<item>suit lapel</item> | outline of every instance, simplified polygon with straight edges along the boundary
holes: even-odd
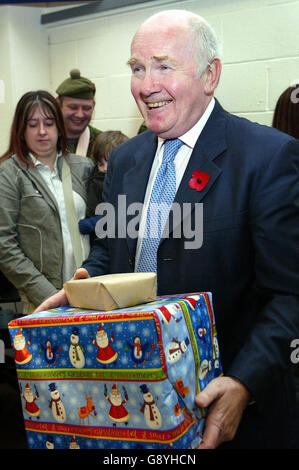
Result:
[[[154,134],[150,134],[144,143],[139,147],[134,156],[135,160],[135,165],[130,168],[124,176],[124,188],[128,205],[135,202],[143,202],[148,179],[155,154],[157,145],[157,138]]]
[[[195,204],[202,202],[209,192],[220,175],[222,170],[217,165],[214,160],[218,156],[226,150],[227,146],[225,133],[226,121],[226,113],[216,100],[214,109],[202,132],[197,141],[178,189],[174,202],[179,204],[181,208],[180,217],[175,217],[174,224],[170,219],[169,233],[171,233],[176,227],[182,223],[184,215],[182,211],[182,203],[191,203],[191,212],[194,212]],[[195,169],[209,174],[209,181],[201,191],[192,188],[188,185]]]
[[[227,115],[216,99],[215,107],[200,136],[195,146],[177,192],[174,202],[179,204],[182,208],[183,203],[191,203],[191,212],[194,212],[195,204],[201,202],[209,192],[222,171],[214,161],[216,157],[226,150],[227,147],[225,135],[226,117]],[[148,180],[157,146],[157,137],[150,132],[135,154],[135,164],[124,176],[124,193],[126,196],[126,210],[130,204],[138,202],[143,203]],[[190,188],[189,182],[195,169],[209,174],[209,180],[206,186],[200,191]],[[127,235],[127,242],[131,257],[135,255],[137,240]],[[181,210],[180,216],[176,218],[174,224],[170,219],[169,230],[170,234],[183,220],[184,214]],[[133,217],[127,216],[127,227],[129,222]]]
[[[126,196],[126,215],[127,213],[128,205],[136,203],[143,203],[146,190],[147,184],[156,150],[157,146],[157,137],[152,132],[145,135],[146,138],[141,146],[139,147],[134,156],[135,160],[135,165],[131,167],[129,171],[124,176],[124,193]],[[137,239],[130,237],[127,232],[127,242],[131,256],[135,255]],[[136,215],[126,216],[126,227],[127,229],[129,221]]]

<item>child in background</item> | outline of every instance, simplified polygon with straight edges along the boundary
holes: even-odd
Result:
[[[86,218],[79,221],[79,229],[82,234],[91,234],[91,242],[95,238],[95,226],[100,216],[95,216],[95,210],[98,204],[102,202],[102,194],[105,175],[107,171],[108,160],[111,152],[115,147],[128,139],[128,137],[119,131],[104,131],[99,134],[96,139],[92,151],[94,160],[96,165],[91,175],[88,180],[87,187],[87,201]]]

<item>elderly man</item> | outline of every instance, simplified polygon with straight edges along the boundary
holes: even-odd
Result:
[[[299,235],[298,202],[299,195],[298,172],[299,143],[290,136],[227,113],[213,96],[221,71],[217,40],[213,31],[204,19],[190,12],[173,10],[158,13],[143,23],[133,39],[129,64],[132,70],[131,90],[145,121],[148,130],[124,143],[111,154],[104,191],[104,199],[118,209],[119,194],[126,195],[127,206],[134,202],[143,203],[137,238],[109,235],[96,241],[93,251],[74,278],[120,272],[157,270],[158,294],[181,293],[204,291],[212,291],[224,375],[212,381],[196,398],[197,405],[209,407],[206,427],[200,448],[214,448],[220,446],[259,448],[292,447],[292,422],[294,415],[295,398],[290,359],[290,341],[299,336],[299,307],[298,245]],[[179,237],[177,227],[183,228],[187,217],[171,218],[167,235],[148,237],[148,227],[159,227],[150,209],[155,202],[181,207],[188,202],[191,206],[191,222],[198,232],[203,229],[203,243],[199,246],[187,246],[188,236],[182,229]],[[42,305],[39,310],[66,303],[66,294],[62,291]],[[203,203],[203,228],[196,217],[199,203]],[[126,226],[135,217],[126,212]]]
[[[93,82],[86,78],[82,77],[79,70],[73,69],[70,73],[70,77],[63,81],[59,86],[56,91],[63,115],[68,141],[68,147],[70,152],[82,156],[92,157],[92,148],[95,138],[101,131],[91,126],[90,123],[95,105],[94,99],[96,88]]]

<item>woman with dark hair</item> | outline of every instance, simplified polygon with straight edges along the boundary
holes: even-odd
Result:
[[[91,160],[67,152],[65,131],[61,111],[54,97],[48,92],[41,90],[24,94],[18,102],[12,124],[9,147],[0,160],[0,269],[11,283],[18,289],[23,303],[23,314],[30,313],[45,299],[60,289],[65,281],[70,279],[89,252],[89,237],[78,232],[78,221],[86,215],[86,183],[93,169],[94,165]]]
[[[287,88],[280,96],[276,104],[273,117],[272,127],[273,127],[294,137],[299,139],[299,82],[296,86],[292,86]]]

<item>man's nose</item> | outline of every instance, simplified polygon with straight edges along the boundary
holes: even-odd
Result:
[[[160,91],[160,84],[158,78],[152,73],[150,72],[146,72],[143,78],[140,91],[142,95],[146,96],[150,96],[151,94],[156,93]]]
[[[84,117],[84,112],[82,108],[80,107],[78,107],[75,114],[77,116],[75,117],[82,118]]]

